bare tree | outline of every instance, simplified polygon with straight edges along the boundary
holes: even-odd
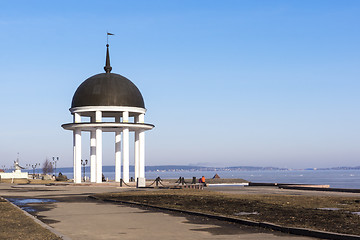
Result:
[[[52,164],[48,159],[47,157],[45,161],[43,164],[43,169],[42,167],[43,173],[44,174],[52,174],[53,172],[53,166]]]

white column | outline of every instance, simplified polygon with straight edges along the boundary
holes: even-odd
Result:
[[[145,178],[145,131],[141,130],[139,134],[139,177],[141,178]],[[139,117],[139,123],[144,123],[144,114],[140,114]]]
[[[116,131],[115,134],[115,182],[120,182],[121,176],[121,131]],[[115,122],[120,122],[120,116],[116,116],[115,118]]]
[[[75,130],[74,133],[74,183],[81,183],[81,155],[82,157],[81,148],[81,130]]]
[[[90,172],[91,174],[90,181],[92,182],[96,182],[96,132],[95,130],[91,130],[90,135],[90,162],[91,168]]]
[[[73,163],[74,179],[74,183],[81,183],[81,154],[82,156],[81,149],[81,130],[76,129],[76,130],[73,131],[73,158],[74,162]],[[76,123],[80,123],[81,121],[81,115],[77,113],[74,113],[73,118],[73,122]]]
[[[122,132],[122,136],[123,138],[122,142],[123,164],[123,179],[125,183],[128,183],[129,181],[129,130],[128,128],[124,128]],[[126,123],[128,122],[129,118],[129,112],[123,112],[123,122]]]
[[[100,127],[96,128],[95,139],[96,137],[96,181],[97,183],[101,183],[102,181],[102,129],[103,128]],[[95,121],[97,122],[101,122],[102,120],[102,112],[100,111],[96,111],[95,117]]]
[[[76,149],[77,151],[76,138],[76,132],[77,131],[73,130],[73,178],[75,183],[76,177],[76,151],[77,153]]]
[[[139,168],[139,177],[141,178],[145,178],[145,131],[141,131],[139,134]]]
[[[139,161],[140,157],[139,152],[139,131],[135,131],[135,141],[134,150],[135,166],[134,164],[135,170],[134,168],[135,174],[135,179],[137,182],[137,180],[139,176],[139,169],[140,171]]]

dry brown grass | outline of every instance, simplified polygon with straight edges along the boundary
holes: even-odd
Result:
[[[2,183],[9,183],[22,184],[26,184],[30,183],[30,180],[26,179],[12,179],[14,180],[10,179],[1,179],[0,183],[1,182]]]
[[[6,183],[23,184],[41,184],[58,183],[62,181],[49,180],[33,179],[32,179],[2,179],[0,182],[1,183]],[[64,181],[67,182],[71,182],[70,180],[68,181]]]
[[[182,190],[135,191],[119,193],[97,194],[96,196],[102,199],[108,199],[118,201],[128,201],[142,203],[150,205],[220,215],[262,222],[269,222],[290,227],[298,227],[333,232],[360,235],[360,216],[351,212],[360,212],[360,198],[350,197],[318,196],[270,195],[254,194],[252,195],[230,194],[215,192],[184,189]],[[259,214],[244,215],[240,216],[239,214],[244,212],[251,213],[257,212]],[[318,208],[337,208],[340,210],[322,210]]]
[[[61,239],[51,232],[33,221],[30,217],[26,216],[23,212],[1,198],[0,199],[0,211],[1,215],[0,226],[0,239],[16,239],[37,240],[41,239],[42,240],[54,240]]]

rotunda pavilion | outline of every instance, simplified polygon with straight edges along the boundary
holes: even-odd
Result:
[[[105,72],[93,76],[85,80],[77,89],[73,97],[70,111],[73,116],[73,122],[61,125],[64,129],[73,131],[73,157],[74,179],[74,183],[81,183],[82,133],[84,131],[90,132],[90,182],[97,183],[102,182],[102,136],[103,132],[115,132],[115,151],[114,155],[115,163],[115,181],[120,183],[121,179],[126,183],[129,182],[129,174],[130,150],[129,133],[134,132],[134,156],[135,178],[138,187],[145,186],[145,131],[153,129],[154,125],[145,123],[145,115],[146,109],[142,95],[138,88],[127,78],[118,74],[111,73],[112,67],[110,66],[109,45],[107,44]],[[108,121],[103,121],[104,117]],[[84,121],[84,119],[89,119],[89,121]],[[121,175],[121,165],[123,170]]]

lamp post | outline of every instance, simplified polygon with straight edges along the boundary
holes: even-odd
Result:
[[[36,167],[41,165],[39,164],[41,163],[37,163],[34,165],[35,164],[32,165],[33,171],[33,179],[35,179]]]
[[[55,169],[54,168],[55,172],[54,170],[55,173],[55,177],[56,175],[56,164],[59,159],[59,157],[53,157],[53,162]]]
[[[83,167],[83,179],[85,183],[85,166],[86,166],[88,162],[87,158],[86,160],[81,160],[81,164]]]

